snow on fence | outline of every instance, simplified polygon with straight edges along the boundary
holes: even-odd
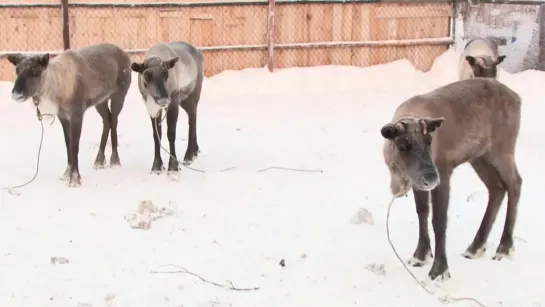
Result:
[[[399,59],[408,59],[419,69],[425,71],[430,68],[435,57],[444,52],[453,41],[451,34],[452,29],[453,3],[444,0],[426,1],[402,0],[238,0],[226,1],[194,0],[180,0],[166,3],[154,0],[98,2],[93,0],[39,0],[35,3],[13,3],[14,0],[0,0],[0,16],[3,30],[0,34],[0,80],[14,80],[14,70],[4,57],[8,54],[19,52],[48,52],[55,54],[66,48],[75,48],[102,42],[110,42],[121,46],[135,59],[141,59],[145,50],[158,41],[186,40],[200,48],[205,54],[205,75],[210,76],[225,70],[267,66],[271,71],[275,68],[326,65],[330,64],[365,66],[384,63]]]

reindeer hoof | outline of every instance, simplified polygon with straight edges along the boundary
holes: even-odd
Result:
[[[103,169],[105,168],[104,161],[101,162],[97,161],[94,164],[93,169]]]
[[[484,245],[479,248],[474,248],[472,244],[471,246],[467,248],[467,249],[462,255],[464,258],[469,259],[477,259],[481,257],[485,254],[487,247],[486,249],[486,245]]]
[[[165,169],[162,161],[160,160],[155,160],[152,165],[151,172],[149,173],[154,174],[158,174],[162,173]]]
[[[59,180],[64,181],[69,181],[70,179],[70,167],[67,167],[67,168],[64,173],[59,179]]]
[[[447,266],[444,262],[435,260],[433,264],[431,269],[428,275],[431,280],[445,281],[451,278],[451,277],[448,266]]]
[[[110,167],[112,168],[116,168],[121,166],[120,160],[118,155],[112,153],[110,160]]]
[[[169,161],[168,173],[169,172],[176,172],[180,171],[180,168],[178,160],[174,158],[171,158]]]
[[[425,259],[420,259],[415,255],[410,259],[406,262],[411,266],[416,267],[422,267],[425,265],[430,263],[431,259],[433,259],[433,254],[430,252],[432,251],[428,251],[423,258]]]
[[[152,169],[150,172],[150,174],[153,174],[158,175],[162,173],[165,169],[163,166],[162,168],[158,169]]]
[[[505,246],[500,244],[500,245],[497,250],[495,256],[492,257],[492,260],[499,261],[505,258],[508,259],[512,259],[513,251],[514,253],[514,248],[512,247],[509,248]]]
[[[446,271],[437,274],[430,271],[429,275],[427,276],[433,281],[438,281],[443,282],[448,280],[451,279],[451,275],[448,269],[446,269]]]
[[[93,168],[96,169],[103,169],[105,166],[105,156],[102,154],[97,154],[97,156],[95,160]]]
[[[418,247],[413,256],[407,263],[410,265],[414,267],[421,267],[427,264],[433,259],[433,255],[430,249],[428,248],[426,252],[425,249],[418,249]]]
[[[198,147],[198,146],[195,148],[188,148],[188,149],[185,154],[183,164],[186,165],[190,165],[197,157],[200,151]]]
[[[81,185],[81,179],[80,175],[76,173],[72,173],[72,175],[68,184],[69,187],[80,187]]]
[[[186,156],[184,158],[183,164],[185,165],[189,165],[195,160],[197,155],[195,154],[186,154]]]

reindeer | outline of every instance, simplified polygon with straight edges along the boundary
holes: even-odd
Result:
[[[123,107],[125,98],[131,82],[130,58],[123,50],[113,44],[97,44],[73,50],[67,50],[52,58],[47,53],[42,55],[30,55],[14,54],[8,56],[8,60],[15,66],[16,78],[11,95],[12,99],[20,103],[32,98],[37,109],[43,114],[49,114],[58,117],[63,130],[67,154],[67,167],[62,179],[69,180],[68,187],[81,187],[81,177],[79,171],[78,153],[84,113],[89,107],[94,106],[102,118],[103,122],[102,134],[99,148],[94,165],[95,169],[103,168],[105,163],[105,147],[110,131],[112,150],[110,161],[112,167],[120,166],[117,131],[118,117]],[[110,109],[107,103],[109,99],[111,103]]]
[[[498,47],[495,42],[487,38],[474,38],[469,41],[464,48],[459,63],[459,80],[469,79],[471,78],[480,77],[497,78],[498,72],[497,67],[506,57],[506,55],[498,55]]]
[[[154,159],[151,170],[152,173],[161,173],[164,169],[160,153],[160,144],[162,135],[161,122],[162,110],[166,110],[167,134],[170,150],[168,172],[179,172],[179,163],[177,159],[175,144],[177,123],[180,105],[188,115],[188,144],[183,163],[188,166],[197,156],[199,152],[196,130],[197,108],[200,98],[203,79],[203,56],[194,46],[185,42],[171,42],[169,43],[159,43],[151,47],[147,52],[143,62],[133,62],[131,66],[132,70],[138,73],[138,81],[139,89],[144,101],[151,120],[154,144]]]
[[[385,139],[383,151],[384,159],[391,176],[390,188],[393,195],[397,197],[404,195],[412,188],[419,222],[419,239],[413,257],[408,263],[414,266],[423,266],[432,256],[428,230],[429,198],[431,192],[432,212],[432,223],[435,236],[435,258],[428,275],[433,280],[439,277],[443,280],[450,278],[445,246],[451,175],[454,169],[461,164],[469,162],[489,192],[488,205],[480,226],[472,242],[462,256],[471,259],[478,258],[484,254],[488,237],[502,202],[507,192],[508,196],[506,220],[496,255],[491,259],[500,260],[505,257],[509,257],[514,249],[513,236],[522,182],[515,160],[515,148],[520,126],[521,110],[521,100],[518,94],[495,79],[487,78],[476,78],[459,81],[446,85],[424,94],[415,96],[403,102],[396,110],[391,122],[381,127],[381,134]]]

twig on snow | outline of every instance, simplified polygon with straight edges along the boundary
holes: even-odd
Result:
[[[265,172],[269,170],[276,169],[290,171],[306,172],[310,172],[323,173],[323,170],[319,169],[310,169],[312,170],[306,169],[298,169],[282,167],[268,167],[268,168],[257,170],[257,172]]]
[[[210,284],[214,286],[236,291],[255,291],[260,289],[259,287],[245,288],[241,288],[235,287],[231,281],[226,281],[228,285],[219,284],[219,283],[212,281],[206,279],[197,274],[190,271],[183,267],[178,265],[169,264],[167,265],[162,265],[161,267],[171,266],[177,268],[177,270],[169,271],[151,271],[152,274],[188,274],[193,276],[201,280],[202,282]]]

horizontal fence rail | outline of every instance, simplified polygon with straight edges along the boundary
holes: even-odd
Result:
[[[251,67],[267,67],[271,72],[275,68],[324,65],[345,65],[366,66],[407,58],[419,69],[426,70],[430,68],[434,58],[446,50],[453,42],[453,2],[448,0],[426,1],[402,0],[279,0],[261,1],[251,0],[229,1],[155,2],[125,2],[111,3],[73,0],[47,0],[43,3],[4,3],[0,0],[0,18],[7,21],[5,27],[19,34],[0,39],[0,59],[14,53],[31,54],[48,53],[55,56],[64,50],[101,42],[110,42],[120,46],[135,59],[141,59],[149,47],[156,42],[183,40],[193,44],[205,54],[205,75],[210,76],[227,69],[239,69]],[[7,73],[2,70],[14,71],[4,59],[0,66],[0,79],[13,78],[13,72]]]

